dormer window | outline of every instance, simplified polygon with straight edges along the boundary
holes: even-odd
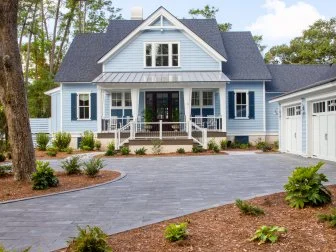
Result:
[[[151,43],[145,43],[145,67],[179,67],[180,56],[179,53],[180,52],[179,43],[170,42],[168,43],[163,43],[153,42]]]

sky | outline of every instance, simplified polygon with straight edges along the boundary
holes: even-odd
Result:
[[[189,9],[194,8],[202,8],[207,4],[214,6],[219,9],[216,19],[218,23],[230,22],[233,26],[232,31],[250,31],[255,35],[263,35],[264,41],[263,43],[269,47],[280,44],[287,43],[293,38],[300,35],[304,29],[306,29],[318,19],[328,19],[332,17],[336,17],[336,0],[237,0],[194,0],[190,1],[184,0],[114,0],[113,2],[116,7],[122,8],[122,14],[125,19],[130,19],[131,7],[138,6],[143,8],[145,18],[159,7],[163,5],[166,9],[179,18],[190,18]]]

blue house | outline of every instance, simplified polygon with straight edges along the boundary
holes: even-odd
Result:
[[[253,142],[260,138],[273,143],[278,137],[278,123],[277,104],[267,102],[273,98],[294,89],[285,71],[278,71],[278,66],[269,66],[265,64],[250,32],[221,32],[215,19],[179,19],[161,7],[144,20],[140,10],[134,12],[131,20],[112,20],[105,33],[89,34],[80,34],[75,37],[54,79],[61,86],[46,93],[52,97],[52,110],[51,129],[52,133],[62,131],[71,133],[73,138],[72,145],[76,147],[84,130],[92,130],[103,145],[115,140],[117,148],[127,143],[133,149],[147,145],[152,145],[152,140],[161,139],[165,151],[176,151],[177,146],[183,147],[188,151],[194,143],[206,146],[209,139]]]

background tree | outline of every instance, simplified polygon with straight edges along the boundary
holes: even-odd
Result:
[[[35,170],[35,158],[31,132],[29,123],[29,119],[27,107],[26,91],[25,89],[19,49],[17,32],[18,0],[2,0],[0,3],[0,101],[3,105],[5,116],[7,120],[9,141],[10,141],[14,176],[15,180],[29,180],[32,172]]]
[[[261,35],[254,35],[253,38],[258,47],[259,50],[262,54],[263,52],[267,47],[267,46],[262,44],[263,40],[263,36]]]
[[[303,32],[302,36],[297,37],[290,41],[289,45],[284,44],[272,47],[265,55],[265,62],[272,64],[315,64],[336,63],[336,18],[332,18],[329,20],[319,20],[316,22]]]

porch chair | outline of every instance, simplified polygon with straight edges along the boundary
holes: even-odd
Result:
[[[216,130],[216,117],[215,119],[213,115],[208,115],[207,118],[207,129],[214,130]]]
[[[116,130],[118,127],[118,117],[114,116],[112,116],[110,120],[110,129],[112,130]]]
[[[202,119],[201,115],[195,115],[195,124],[200,127],[203,128],[203,117]]]

